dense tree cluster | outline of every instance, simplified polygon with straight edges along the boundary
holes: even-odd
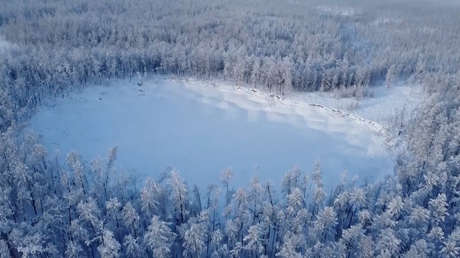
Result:
[[[20,0],[1,2],[0,19],[0,257],[324,257],[459,257],[460,250],[460,75],[458,71],[460,38],[457,9],[442,5],[416,9],[410,0],[393,8],[383,4],[361,2],[352,8],[320,6],[325,1],[228,1],[100,0]],[[106,160],[84,161],[75,153],[70,153],[65,163],[51,159],[35,137],[22,133],[18,123],[41,101],[92,82],[113,78],[134,76],[144,73],[162,73],[232,80],[236,83],[262,87],[281,95],[292,90],[327,90],[343,88],[356,89],[356,94],[362,94],[367,86],[379,83],[391,84],[402,79],[419,80],[431,92],[426,104],[400,131],[403,149],[395,165],[396,175],[369,185],[345,182],[330,190],[324,187],[319,163],[310,174],[295,168],[287,172],[279,187],[253,179],[249,186],[234,189],[231,170],[223,171],[221,182],[206,189],[188,185],[173,168],[157,179],[144,180],[142,184],[114,169],[117,149],[111,150]]]
[[[27,111],[24,107],[33,107],[45,96],[60,94],[64,89],[83,85],[91,81],[149,73],[164,73],[209,78],[221,78],[256,87],[262,87],[281,96],[292,89],[313,91],[317,90],[346,89],[352,95],[365,96],[367,86],[385,82],[389,85],[401,79],[421,79],[429,72],[455,73],[460,57],[457,47],[460,43],[458,28],[458,9],[435,5],[419,10],[416,0],[412,5],[393,2],[382,4],[359,1],[344,11],[341,1],[278,1],[274,0],[228,1],[184,0],[176,1],[154,0],[65,0],[15,1],[3,1],[0,16],[0,128],[5,129],[12,121],[20,119]]]
[[[460,254],[460,77],[432,79],[439,87],[423,111],[416,116],[405,132],[406,150],[400,155],[397,167],[397,177],[390,176],[382,182],[366,185],[359,185],[353,182],[344,182],[330,191],[323,187],[320,164],[316,165],[310,174],[295,168],[287,172],[279,187],[253,179],[249,186],[236,189],[231,185],[232,170],[222,172],[221,182],[204,190],[187,185],[173,168],[158,178],[145,180],[140,190],[136,181],[117,172],[113,167],[116,157],[116,148],[111,150],[107,159],[85,162],[75,153],[68,154],[66,165],[48,158],[44,149],[33,136],[13,135],[15,131],[8,130],[0,138],[0,229],[0,253],[13,257],[60,257],[64,254],[69,257],[315,257],[456,257]]]

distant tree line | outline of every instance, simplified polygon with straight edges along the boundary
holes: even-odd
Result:
[[[458,9],[441,7],[413,11],[403,5],[395,5],[390,14],[362,2],[363,11],[351,16],[324,12],[327,8],[316,9],[314,1],[242,1],[84,0],[1,1],[0,16],[0,257],[386,257],[458,257],[460,253],[460,96]],[[174,169],[158,178],[146,180],[140,190],[136,180],[115,170],[116,149],[111,150],[106,160],[84,161],[75,153],[68,154],[65,164],[48,156],[45,149],[34,136],[23,134],[20,125],[44,99],[64,94],[73,89],[112,78],[132,77],[146,73],[159,73],[194,76],[206,79],[222,78],[239,84],[262,88],[281,95],[294,90],[312,90],[357,89],[355,94],[361,94],[366,87],[381,83],[391,85],[400,80],[410,80],[424,84],[430,95],[424,106],[399,131],[402,150],[395,165],[395,175],[366,186],[350,182],[337,185],[331,193],[323,187],[320,164],[316,165],[310,174],[295,168],[287,172],[279,187],[254,179],[249,186],[234,189],[230,169],[223,172],[221,181],[203,191],[186,183]]]
[[[65,90],[106,79],[128,77],[148,73],[160,73],[193,76],[207,79],[220,78],[255,87],[260,87],[279,95],[295,90],[308,91],[346,89],[356,96],[364,96],[367,86],[384,83],[391,85],[401,80],[422,80],[428,74],[440,72],[451,74],[456,72],[460,60],[458,30],[458,13],[442,9],[442,16],[452,20],[440,20],[439,10],[430,15],[425,12],[416,13],[410,9],[404,9],[407,18],[403,19],[370,6],[354,16],[334,15],[322,12],[315,8],[320,3],[313,1],[253,1],[139,0],[94,1],[84,0],[43,0],[39,1],[19,0],[14,2],[4,1],[0,14],[0,123],[3,130],[13,121],[28,113],[25,107],[34,106],[46,96],[61,94]]]

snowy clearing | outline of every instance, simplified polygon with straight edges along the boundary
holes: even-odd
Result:
[[[423,90],[423,88],[416,85],[405,85],[397,84],[389,88],[383,86],[370,88],[373,97],[368,97],[358,100],[355,98],[337,98],[333,96],[333,93],[315,92],[299,94],[290,97],[296,102],[305,103],[314,103],[340,110],[346,113],[352,114],[367,120],[374,121],[384,128],[389,127],[392,119],[397,115],[403,112],[407,115],[419,106],[427,96]]]
[[[357,15],[361,13],[361,12],[352,7],[334,6],[327,6],[321,5],[323,6],[317,6],[316,8],[319,12],[335,16],[340,16],[349,17]]]
[[[168,167],[176,167],[188,182],[202,186],[217,182],[223,169],[231,167],[235,173],[234,183],[239,185],[248,183],[254,177],[279,183],[284,172],[295,166],[310,172],[316,161],[320,161],[326,185],[338,184],[341,174],[347,169],[349,178],[356,176],[360,179],[372,181],[392,171],[392,155],[387,152],[381,126],[375,122],[320,105],[313,105],[299,99],[280,99],[262,92],[245,88],[237,89],[230,84],[205,82],[194,80],[181,80],[154,78],[146,81],[139,87],[135,81],[122,80],[113,82],[108,86],[94,86],[41,107],[30,123],[30,127],[41,136],[44,143],[52,152],[60,156],[72,151],[77,151],[87,159],[102,157],[113,147],[118,146],[119,155],[118,168],[137,175],[157,177]]]
[[[232,83],[222,81],[208,82],[186,78],[184,86],[195,92],[207,103],[209,98],[219,105],[219,100],[223,103],[229,102],[247,110],[253,110],[266,112],[274,116],[279,115],[286,122],[290,122],[290,118],[297,115],[308,122],[308,126],[321,130],[344,131],[342,123],[347,123],[347,128],[359,130],[362,126],[367,127],[379,136],[385,134],[385,130],[390,126],[391,120],[402,112],[408,114],[422,103],[426,96],[421,87],[413,85],[395,85],[389,88],[383,87],[370,88],[373,96],[360,99],[335,97],[333,92],[311,92],[290,94],[286,97],[276,96],[260,90],[247,87],[239,87]],[[354,136],[355,130],[346,130],[348,135]]]

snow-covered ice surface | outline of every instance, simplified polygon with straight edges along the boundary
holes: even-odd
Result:
[[[42,141],[51,153],[62,157],[70,151],[78,151],[86,160],[105,156],[112,147],[118,146],[118,168],[142,177],[149,176],[156,178],[168,167],[175,167],[189,183],[204,186],[218,182],[222,170],[229,167],[233,169],[234,175],[233,184],[245,185],[254,177],[278,184],[287,170],[295,166],[309,172],[316,161],[320,162],[326,184],[331,185],[340,182],[340,175],[346,170],[349,177],[357,176],[362,180],[372,181],[392,172],[393,156],[386,150],[382,127],[378,123],[319,105],[312,105],[304,101],[305,96],[280,99],[261,92],[245,88],[238,89],[230,84],[204,82],[193,80],[178,80],[155,77],[138,86],[135,81],[123,80],[115,81],[106,86],[94,86],[43,105],[31,120],[29,127],[41,136]]]
[[[403,112],[407,115],[423,102],[427,96],[424,92],[422,86],[414,85],[397,84],[389,88],[382,86],[369,88],[374,97],[368,97],[358,100],[355,98],[339,98],[333,97],[334,93],[324,92],[300,93],[290,97],[294,101],[300,103],[316,103],[331,108],[340,110],[346,113],[353,114],[367,120],[373,121],[384,127],[388,127],[390,122],[394,116]]]

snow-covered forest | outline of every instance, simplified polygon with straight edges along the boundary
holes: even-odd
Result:
[[[97,0],[0,0],[0,257],[394,257],[458,257],[460,253],[460,53],[460,5],[457,1],[413,0],[364,1],[268,0]],[[394,174],[382,180],[365,184],[348,179],[329,191],[325,186],[320,163],[314,165],[313,171],[286,168],[284,179],[275,185],[255,177],[248,186],[234,185],[230,168],[221,172],[221,180],[209,186],[190,186],[175,169],[168,170],[160,177],[140,181],[115,169],[118,149],[113,148],[104,160],[86,161],[77,153],[69,153],[64,162],[51,156],[37,137],[23,132],[24,125],[45,100],[112,79],[137,78],[152,74],[185,76],[207,80],[225,80],[239,86],[256,88],[281,97],[305,91],[336,91],[345,97],[367,98],[372,87],[391,87],[397,83],[417,84],[427,92],[427,100],[407,119],[401,119],[392,132],[398,143]]]

